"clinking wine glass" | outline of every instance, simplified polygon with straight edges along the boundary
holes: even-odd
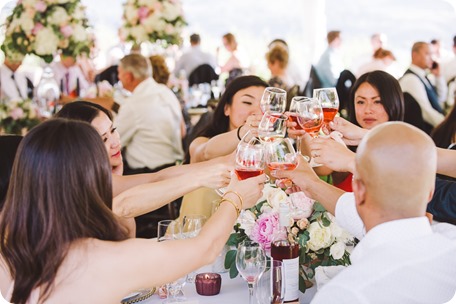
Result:
[[[264,173],[265,160],[264,155],[264,148],[262,143],[259,138],[246,135],[242,139],[238,145],[236,150],[235,165],[235,172],[239,180],[242,180],[260,175]]]
[[[283,114],[274,112],[266,111],[263,116],[259,124],[258,129],[258,135],[259,139],[263,142],[271,142],[277,139],[284,138],[286,133],[286,123],[288,119],[288,116]]]
[[[296,96],[292,98],[289,111],[289,112],[286,113],[289,115],[289,121],[297,123],[293,130],[303,130],[303,129],[298,120],[298,119],[300,108],[308,99],[307,97],[300,96]],[[302,136],[297,136],[296,143],[296,149],[300,154],[301,152],[301,144]]]
[[[254,287],[259,278],[266,268],[266,256],[264,250],[257,244],[249,240],[245,240],[238,245],[236,256],[236,265],[237,269],[243,278],[247,281],[249,290],[249,304],[254,304],[254,299],[253,295],[254,291]]]
[[[339,99],[336,88],[332,87],[333,88],[329,88],[313,89],[313,97],[320,101],[323,111],[324,121],[323,130],[327,133],[329,133],[329,124],[334,118],[338,111],[339,107]]]
[[[274,87],[267,87],[264,91],[260,103],[260,107],[263,113],[268,111],[276,113],[284,113],[286,108],[287,99],[286,98],[286,91],[282,89]]]
[[[320,130],[323,123],[323,110],[320,103],[317,99],[305,97],[307,98],[300,105],[298,111],[299,115],[297,118],[299,124],[308,134],[314,138],[318,136]],[[309,155],[309,159],[313,167],[320,166],[320,164],[315,163]]]
[[[266,162],[267,166],[270,171],[271,176],[275,177],[274,172],[278,170],[282,171],[285,170],[289,171],[293,170],[297,167],[298,161],[297,154],[293,146],[293,144],[289,138],[282,138],[284,139],[277,140],[266,146]]]

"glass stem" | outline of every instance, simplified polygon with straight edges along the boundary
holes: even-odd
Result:
[[[253,298],[254,291],[254,287],[253,283],[248,283],[249,293],[249,304],[254,304],[254,296]]]
[[[296,150],[300,153],[298,154],[302,154],[301,148],[302,136],[297,136],[296,141]]]

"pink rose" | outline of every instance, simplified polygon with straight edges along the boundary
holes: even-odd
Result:
[[[37,35],[39,31],[40,31],[44,28],[43,24],[42,24],[38,22],[38,23],[35,24],[33,30],[32,28],[32,33],[33,35]]]
[[[141,6],[138,10],[138,18],[139,18],[141,22],[148,17],[149,13],[149,8],[145,6]]]
[[[292,193],[288,196],[290,197],[296,211],[292,214],[294,219],[299,219],[306,218],[310,217],[313,211],[313,206],[315,201],[309,198],[302,192],[294,192],[296,193]]]
[[[47,7],[46,3],[43,1],[39,1],[35,4],[35,8],[38,12],[42,12],[46,11]]]
[[[70,25],[60,26],[60,31],[63,35],[66,38],[70,37],[73,33],[73,29]]]
[[[252,232],[250,238],[252,241],[256,242],[262,246],[266,250],[270,250],[273,238],[278,237],[284,237],[285,239],[286,235],[278,235],[280,226],[279,223],[278,214],[274,213],[265,213],[260,215],[253,227]]]
[[[20,108],[14,108],[14,109],[10,111],[10,116],[14,119],[12,120],[17,120],[23,118],[24,114],[24,111]]]

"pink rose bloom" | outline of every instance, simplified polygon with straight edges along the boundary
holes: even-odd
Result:
[[[292,214],[294,219],[299,219],[306,218],[310,217],[313,211],[313,206],[315,201],[309,198],[302,192],[294,192],[296,193],[291,193],[289,196],[296,211]]]
[[[16,108],[12,110],[11,109],[10,116],[14,119],[12,120],[17,120],[23,118],[24,114],[24,111],[20,108]]]
[[[73,29],[70,25],[60,26],[60,31],[63,35],[66,38],[70,37],[73,33]]]
[[[35,8],[38,12],[42,12],[46,11],[47,7],[46,3],[43,1],[39,1],[35,4]]]
[[[278,214],[274,213],[265,213],[260,215],[253,227],[250,237],[251,240],[261,245],[264,250],[270,250],[273,238],[281,236],[285,238],[287,235],[280,236],[282,235],[277,235],[280,231],[280,227],[279,223]]]
[[[148,17],[149,13],[149,8],[145,6],[141,6],[138,10],[138,18],[139,18],[141,22]]]
[[[42,24],[38,22],[38,23],[35,24],[33,30],[32,28],[32,33],[33,35],[37,35],[39,31],[40,31],[44,28],[43,24]]]

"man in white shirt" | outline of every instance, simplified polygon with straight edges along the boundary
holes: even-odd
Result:
[[[30,76],[26,75],[25,71],[21,68],[22,60],[17,59],[10,57],[7,53],[6,55],[4,63],[0,68],[0,101],[2,100],[11,101],[9,100],[15,101],[29,99],[33,99],[33,92],[34,86]]]
[[[444,77],[441,75],[439,66],[432,67],[433,63],[431,51],[428,43],[424,42],[416,42],[412,48],[412,61],[411,65],[404,75],[399,81],[402,89],[404,93],[407,92],[412,95],[421,107],[423,119],[427,123],[432,127],[434,127],[443,121],[444,118],[442,106],[447,97],[447,87]],[[431,83],[427,76],[428,68],[429,69],[434,79],[434,83]]]
[[[410,125],[400,122],[390,122],[378,126],[370,131],[362,141],[357,151],[353,186],[355,194],[345,194],[340,190],[334,190],[332,186],[318,186],[309,173],[309,166],[300,166],[296,172],[280,174],[289,177],[310,196],[325,204],[328,210],[336,215],[336,219],[340,225],[361,240],[351,254],[351,265],[336,276],[318,292],[312,303],[444,303],[451,299],[456,291],[456,227],[446,224],[431,225],[425,216],[426,206],[433,194],[437,159],[436,149],[432,141],[425,133]]]
[[[115,124],[120,135],[121,145],[126,148],[125,156],[130,172],[125,171],[126,174],[137,173],[154,172],[166,167],[174,165],[177,160],[182,160],[183,156],[182,141],[182,111],[178,100],[172,91],[163,84],[158,84],[152,77],[152,70],[148,59],[139,54],[131,54],[126,56],[120,61],[118,69],[119,78],[124,88],[132,93],[123,103],[115,120]]]
[[[193,71],[199,66],[203,64],[208,64],[215,69],[216,65],[215,56],[212,55],[201,50],[200,46],[201,42],[200,36],[197,34],[192,34],[190,37],[190,42],[191,46],[189,50],[182,55],[177,62],[174,70],[174,74],[177,78],[182,69],[183,71],[184,69],[186,77],[189,77],[192,71]]]
[[[316,71],[321,82],[323,87],[335,87],[341,72],[343,71],[344,67],[340,50],[342,42],[341,33],[340,31],[330,31],[327,35],[328,46],[324,53],[321,56],[318,62],[315,67]]]
[[[73,100],[74,98],[79,97],[84,95],[90,85],[79,66],[76,64],[76,60],[73,56],[68,56],[60,55],[60,61],[52,63],[51,67],[54,73],[54,77],[60,87],[63,98],[67,97]]]

